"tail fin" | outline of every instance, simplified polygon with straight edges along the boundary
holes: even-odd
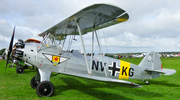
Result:
[[[160,61],[159,53],[152,51],[148,52],[148,53],[140,63],[139,66],[141,67],[145,67],[149,70],[154,70],[161,69],[161,59]]]
[[[161,65],[161,61],[159,55],[159,53],[152,51],[150,51],[144,58],[140,63],[139,65],[140,67],[144,67],[147,69],[144,71],[151,72],[152,72],[152,74],[151,78],[156,78],[160,76],[162,72],[163,73],[165,74],[163,75],[171,75],[177,72],[175,71],[177,70],[171,69],[163,69]]]

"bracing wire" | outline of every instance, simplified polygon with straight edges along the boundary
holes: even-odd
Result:
[[[99,39],[100,48],[101,48],[103,47],[102,42],[102,40],[100,34],[99,35],[97,30],[96,33],[97,31],[97,36]],[[101,49],[101,50],[102,50],[103,49]]]
[[[106,40],[103,29],[102,30],[102,34],[104,39],[106,50],[107,53],[109,53],[107,45]]]
[[[108,46],[107,45],[106,40],[103,29],[102,30],[102,31],[104,39],[106,50],[107,54],[109,54]],[[110,63],[110,57],[108,57],[109,61]]]

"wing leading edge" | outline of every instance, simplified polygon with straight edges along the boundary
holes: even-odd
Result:
[[[118,7],[112,5],[104,4],[94,4],[94,5],[87,7],[83,9],[71,16],[59,23],[42,33],[40,34],[39,35],[39,36],[43,36],[48,34],[49,33],[55,37],[57,41],[58,39],[60,40],[64,38],[64,36],[71,35],[79,35],[77,28],[77,27],[76,23],[78,22],[80,26],[82,33],[82,34],[86,34],[87,32],[91,32],[93,27],[94,28],[97,30],[100,29],[116,24],[123,22],[127,20],[128,20],[129,16],[124,10]]]

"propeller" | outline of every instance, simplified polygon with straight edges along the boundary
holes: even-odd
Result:
[[[6,70],[8,62],[9,62],[10,55],[12,51],[13,47],[13,43],[15,31],[15,25],[14,27],[13,34],[12,35],[9,47],[7,57],[6,61],[7,59],[6,64],[5,70]]]

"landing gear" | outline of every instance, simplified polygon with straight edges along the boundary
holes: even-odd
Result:
[[[37,95],[40,97],[44,96],[48,97],[52,96],[52,95],[54,92],[54,87],[52,83],[48,81],[45,81],[41,82],[37,85],[36,90]]]
[[[36,80],[36,76],[35,76],[31,79],[30,84],[33,89],[35,89],[36,88],[39,83],[39,82],[40,81]]]
[[[149,83],[147,79],[146,81],[146,85],[149,85]]]
[[[9,64],[8,62],[10,68],[13,68],[14,66],[14,64],[12,60],[9,60]]]
[[[11,68],[15,67],[13,65],[9,65],[10,69]]]
[[[24,73],[24,69],[22,67],[18,66],[17,68],[16,66],[16,71],[19,75],[20,74]]]

